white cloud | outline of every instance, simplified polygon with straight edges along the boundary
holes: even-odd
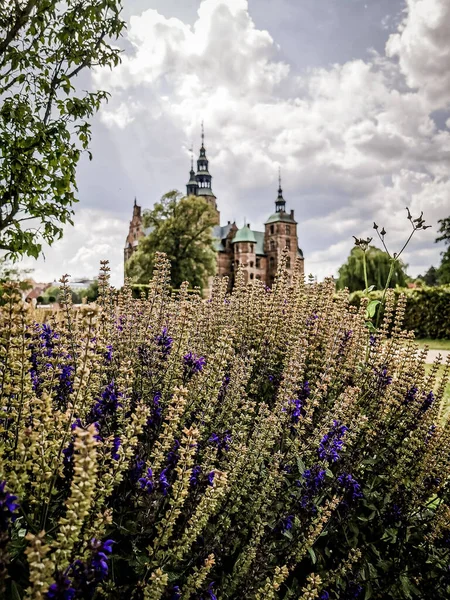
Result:
[[[436,108],[450,106],[450,3],[446,0],[407,0],[408,11],[405,19],[400,28],[398,33],[391,35],[386,46],[386,52],[389,57],[397,57],[402,71],[410,88],[418,88]]]
[[[384,57],[373,51],[370,58],[313,69],[299,76],[280,57],[283,39],[274,39],[270,33],[256,28],[246,0],[201,0],[196,22],[191,26],[176,18],[167,18],[152,8],[131,18],[127,35],[131,49],[116,70],[95,70],[95,83],[112,91],[112,99],[100,115],[123,152],[124,169],[131,173],[144,163],[137,156],[155,159],[153,179],[171,177],[169,187],[176,187],[181,175],[172,169],[182,152],[186,152],[186,177],[188,172],[187,150],[193,137],[198,138],[200,120],[205,119],[207,148],[223,220],[246,217],[259,228],[274,206],[277,166],[282,166],[283,184],[289,207],[295,208],[299,226],[299,239],[306,256],[306,270],[325,275],[336,272],[351,248],[353,235],[371,235],[373,219],[384,223],[394,246],[402,243],[407,225],[405,206],[424,211],[428,221],[435,221],[449,213],[450,119],[446,129],[439,130],[430,115],[434,110],[450,106],[450,3],[446,0],[407,0],[408,10],[396,34],[389,36]],[[72,237],[76,263],[92,266],[104,249],[117,261],[117,274],[122,268],[121,254],[128,223],[112,219],[114,237]],[[407,257],[413,271],[421,268],[425,257],[437,265],[440,249],[433,244],[436,228],[416,236]],[[146,207],[157,199],[150,188],[148,200],[139,198]]]
[[[111,280],[113,285],[118,286],[123,285],[123,269],[124,223],[120,219],[112,218],[108,212],[90,209],[79,209],[76,213],[74,227],[65,226],[63,238],[52,248],[44,248],[44,252],[47,258],[36,261],[30,258],[24,259],[20,266],[33,269],[31,276],[37,281],[47,282],[59,279],[64,273],[74,277],[92,277],[98,274],[101,260],[109,260],[111,269]]]

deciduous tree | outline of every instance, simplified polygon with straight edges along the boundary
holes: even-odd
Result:
[[[358,247],[354,247],[351,252],[345,264],[340,267],[337,283],[338,288],[348,287],[351,292],[365,289],[365,285],[363,261],[363,251]],[[387,253],[374,246],[370,246],[366,251],[367,277],[369,286],[374,285],[376,289],[383,289],[388,278],[392,262]],[[406,285],[406,265],[400,261],[396,261],[389,287],[402,286]]]
[[[206,285],[208,276],[215,274],[216,266],[216,257],[214,249],[212,234],[212,228],[215,222],[215,216],[210,206],[203,198],[191,196],[183,198],[178,191],[171,191],[162,197],[161,201],[154,206],[153,210],[144,213],[144,227],[150,228],[149,234],[139,242],[138,249],[131,257],[126,266],[126,273],[134,283],[148,283],[152,275],[156,252],[164,252],[172,263],[171,278],[172,286],[178,289],[184,281],[189,281],[191,285],[202,288]]]
[[[76,200],[76,167],[82,151],[87,151],[91,133],[89,121],[107,95],[103,90],[80,91],[75,89],[75,78],[84,70],[97,66],[116,66],[120,59],[120,50],[109,42],[120,36],[125,24],[120,17],[121,0],[11,0],[0,3],[0,246],[9,256],[30,255],[37,258],[43,241],[50,244],[62,235],[63,224],[72,223],[73,205]]]
[[[440,226],[438,231],[442,234],[436,239],[436,242],[440,242],[442,241],[447,245],[447,249],[441,253],[442,257],[441,264],[438,269],[438,273],[439,283],[444,284],[450,283],[450,217],[439,220]]]

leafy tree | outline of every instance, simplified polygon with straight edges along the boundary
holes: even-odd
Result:
[[[97,66],[116,66],[120,60],[120,50],[110,44],[109,40],[120,36],[125,24],[120,17],[121,0],[72,0],[66,3],[55,0],[8,0],[0,4],[0,94],[2,101],[0,114],[0,248],[13,258],[23,254],[38,257],[43,240],[49,244],[62,236],[63,224],[72,222],[72,206],[76,199],[76,167],[82,151],[87,151],[91,135],[89,120],[108,96],[104,91],[76,92],[74,85],[75,78],[84,70]]]
[[[450,217],[439,220],[440,226],[438,231],[442,234],[436,239],[436,243],[443,241],[447,247],[445,251],[441,253],[442,258],[441,263],[438,269],[439,284],[445,284],[450,283]]]
[[[433,266],[431,266],[423,276],[419,275],[417,279],[421,280],[425,283],[424,284],[430,287],[433,287],[439,285],[438,270]]]
[[[33,269],[19,269],[17,266],[13,265],[3,257],[0,260],[0,305],[2,305],[2,300],[5,290],[5,284],[13,282],[18,284],[20,290],[24,292],[31,289],[32,286],[30,281],[29,276]]]
[[[171,278],[172,287],[178,289],[184,281],[189,281],[191,285],[203,288],[207,281],[208,276],[215,274],[216,266],[216,257],[214,249],[212,234],[212,227],[215,222],[215,216],[210,206],[203,198],[193,196],[185,197],[175,190],[164,195],[159,203],[155,204],[153,210],[144,212],[144,227],[150,227],[150,233],[140,241],[137,251],[132,255],[126,265],[126,273],[134,283],[147,283],[151,279],[156,252],[164,252],[172,263]]]
[[[340,267],[337,283],[337,288],[342,289],[347,286],[351,292],[365,289],[365,285],[363,259],[363,251],[358,247],[354,247],[351,251],[346,263]],[[387,253],[374,246],[369,246],[366,252],[367,276],[369,286],[373,285],[378,289],[383,289],[387,280],[391,267],[391,259]],[[400,261],[396,261],[389,285],[391,287],[406,285],[406,265]]]

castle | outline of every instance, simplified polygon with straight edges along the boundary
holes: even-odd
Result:
[[[297,223],[294,218],[294,211],[286,212],[286,202],[283,197],[280,178],[277,198],[275,202],[275,212],[265,221],[265,231],[253,231],[248,223],[239,229],[234,221],[220,226],[220,213],[217,207],[217,199],[212,190],[212,177],[209,171],[209,165],[204,144],[204,133],[202,128],[202,143],[195,173],[192,158],[191,163],[190,178],[186,187],[187,194],[202,197],[213,207],[216,215],[216,223],[213,229],[213,236],[217,253],[217,275],[228,276],[232,286],[234,279],[234,274],[239,266],[242,267],[246,281],[261,279],[267,286],[272,286],[283,252],[287,248],[287,268],[291,273],[298,258],[303,273],[303,254],[298,246]],[[135,201],[124,251],[124,261],[128,260],[137,247],[140,239],[150,232],[143,228],[141,208]]]

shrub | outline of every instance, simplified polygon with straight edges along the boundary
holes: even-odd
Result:
[[[418,289],[406,289],[396,288],[395,293],[396,303],[400,297],[406,297],[406,303],[404,321],[404,327],[408,330],[414,331],[416,337],[420,338],[443,339],[450,338],[450,285],[445,286],[427,287],[422,287]],[[364,294],[363,292],[355,292],[350,297],[351,304],[359,306]],[[383,292],[379,291],[374,291],[369,294],[370,300],[381,300]]]
[[[8,598],[121,599],[252,599],[449,598],[450,586],[449,431],[439,414],[444,381],[436,381],[437,366],[426,377],[422,352],[419,356],[410,335],[400,329],[405,300],[399,299],[395,316],[393,294],[388,291],[384,322],[377,334],[368,336],[364,323],[364,304],[358,312],[342,291],[335,301],[333,282],[306,286],[297,271],[291,283],[282,269],[272,290],[257,281],[247,287],[239,271],[232,296],[227,295],[227,280],[217,280],[207,302],[183,287],[178,295],[170,294],[167,261],[160,255],[146,299],[133,299],[130,287],[117,294],[109,288],[106,265],[100,277],[98,304],[72,311],[70,292],[63,278],[60,310],[43,323],[33,323],[30,310],[16,300],[12,289],[0,314],[0,439],[0,573]],[[392,321],[392,337],[386,339]]]

